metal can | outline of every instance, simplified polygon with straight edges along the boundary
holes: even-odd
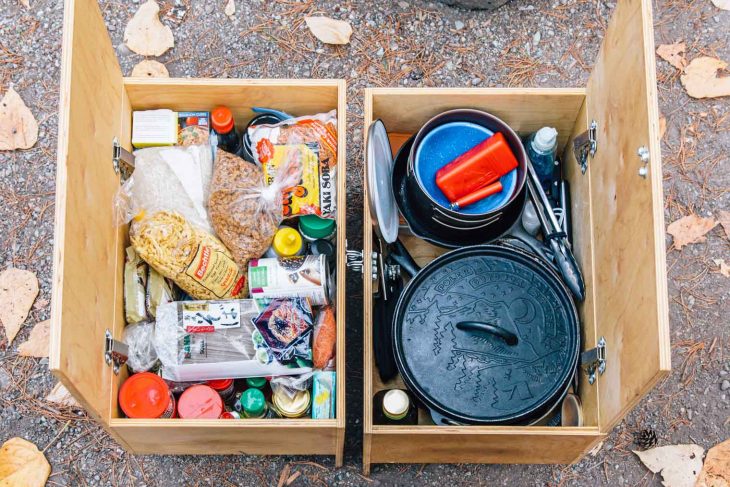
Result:
[[[235,391],[234,383],[233,379],[222,379],[218,380],[210,380],[205,383],[218,393],[224,402],[227,402],[234,397]]]
[[[132,374],[121,386],[118,399],[120,407],[128,418],[175,418],[176,406],[175,399],[166,383],[158,375],[148,372]]]
[[[205,385],[195,385],[185,390],[180,397],[178,405],[178,412],[181,419],[219,419],[223,411],[223,401],[217,392],[210,387]]]
[[[252,298],[288,298],[297,297],[308,298],[313,306],[319,306],[329,304],[330,275],[326,255],[315,256],[309,255],[286,258],[264,258],[251,260],[249,264],[248,273],[249,291]]]
[[[298,418],[304,416],[310,408],[311,404],[311,395],[309,390],[298,391],[293,397],[291,397],[280,390],[272,394],[272,401],[274,406],[280,415],[285,418]]]

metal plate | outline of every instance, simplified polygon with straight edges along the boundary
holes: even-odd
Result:
[[[387,132],[381,120],[375,120],[369,128],[367,142],[367,157],[366,166],[370,212],[377,231],[386,243],[392,243],[398,238],[399,216],[392,185],[392,175],[394,163]]]

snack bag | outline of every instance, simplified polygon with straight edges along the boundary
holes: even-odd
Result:
[[[283,197],[283,214],[285,218],[311,214],[326,218],[336,218],[337,143],[337,124],[336,109],[329,112],[286,120],[274,125],[256,125],[249,128],[248,133],[255,159],[261,164],[267,184],[273,184],[281,166],[294,158],[302,168],[301,179],[286,188]]]
[[[313,314],[309,301],[305,298],[292,298],[290,299],[273,299],[259,316],[255,318],[253,322],[276,359],[282,363],[295,363],[301,367],[311,367],[311,339],[313,320]]]
[[[335,356],[337,336],[337,331],[335,314],[333,306],[325,306],[320,309],[314,329],[313,344],[313,363],[315,368],[323,370],[333,365],[333,359]]]

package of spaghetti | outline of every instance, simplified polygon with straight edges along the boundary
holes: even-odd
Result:
[[[286,218],[312,214],[325,218],[335,218],[336,214],[337,149],[338,141],[336,109],[330,112],[290,119],[276,124],[263,124],[249,127],[248,132],[255,160],[262,166],[267,184],[271,184],[275,179],[281,165],[290,163],[293,158],[302,169],[301,177],[298,182],[285,190],[283,194],[283,216]]]
[[[283,375],[297,375],[311,371],[310,367],[288,366],[275,360],[252,321],[260,312],[255,300],[240,299],[211,301],[181,301],[162,304],[158,307],[154,341],[158,356],[162,364],[162,375],[164,379],[178,382]]]

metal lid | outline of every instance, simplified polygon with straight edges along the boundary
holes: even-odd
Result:
[[[577,364],[580,340],[577,312],[569,293],[553,270],[533,255],[506,244],[469,247],[453,251],[434,260],[409,283],[398,302],[393,334],[397,365],[403,379],[411,391],[429,407],[454,421],[472,424],[519,424],[539,416],[559,399],[568,386]]]
[[[370,213],[376,227],[376,232],[388,243],[392,243],[397,239],[399,224],[399,215],[392,184],[392,175],[394,163],[388,135],[384,125],[381,120],[376,120],[370,126],[368,132],[366,166],[369,201]]]
[[[311,398],[309,390],[305,390],[299,391],[292,397],[289,397],[285,392],[273,393],[272,400],[275,407],[283,417],[294,418],[301,417],[307,410],[310,406],[311,402]]]

